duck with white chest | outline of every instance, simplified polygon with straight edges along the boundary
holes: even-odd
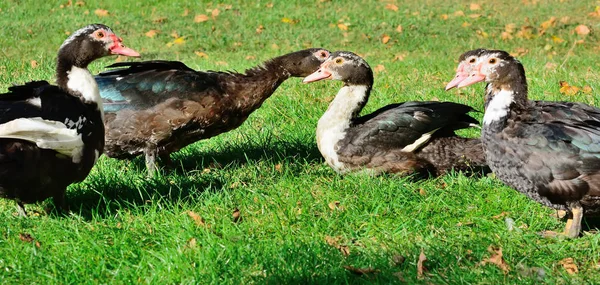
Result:
[[[485,112],[482,130],[482,141],[489,166],[499,179],[539,203],[554,208],[568,211],[571,216],[562,235],[573,238],[580,234],[582,216],[600,215],[600,109],[582,103],[564,102],[534,101],[528,100],[528,89],[524,67],[518,60],[501,50],[486,50],[475,57],[476,61],[469,76],[457,83],[456,87],[463,87],[483,81],[487,83],[485,91]],[[546,235],[555,236],[554,232],[546,232]]]
[[[407,102],[389,105],[367,115],[358,116],[370,97],[374,80],[372,70],[365,60],[353,53],[344,51],[339,51],[332,54],[328,60],[322,64],[319,70],[304,79],[306,83],[327,79],[342,81],[343,85],[323,115],[318,121],[316,138],[319,150],[328,164],[338,173],[358,172],[365,171],[372,174],[389,173],[410,174],[414,173],[440,175],[453,170],[481,170],[486,168],[482,147],[478,139],[458,137],[453,131],[475,125],[478,121],[467,114],[474,109],[466,105],[449,102]]]
[[[65,198],[66,187],[72,183],[84,180],[103,151],[104,145],[104,132],[102,103],[95,80],[87,68],[88,64],[99,58],[110,55],[139,56],[137,52],[124,46],[122,42],[108,26],[93,23],[75,32],[59,47],[56,70],[57,86],[41,81],[30,82],[23,85],[10,87],[8,93],[0,94],[0,197],[16,200],[20,214],[26,216],[24,203],[34,203],[53,196],[55,205],[63,210],[67,208]]]

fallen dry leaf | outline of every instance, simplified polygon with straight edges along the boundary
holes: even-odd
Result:
[[[198,214],[190,210],[191,211],[187,211],[188,216],[189,216],[193,219],[197,226],[205,226],[205,220]]]
[[[151,38],[152,38],[158,34],[160,32],[157,30],[150,30],[144,34],[146,35],[144,36]]]
[[[240,210],[237,208],[235,208],[232,214],[232,219],[234,223],[236,223],[240,222],[242,218],[241,215]]]
[[[556,17],[551,17],[550,19],[544,22],[540,25],[540,28],[539,35],[543,35],[546,31],[549,28],[554,26],[556,22]]]
[[[444,20],[448,20],[449,16],[446,14],[442,14],[441,16],[440,14],[440,19]]]
[[[529,26],[522,26],[520,30],[517,32],[515,36],[518,38],[526,39],[530,39],[534,38],[533,29],[533,27]]]
[[[347,25],[342,23],[338,23],[337,26],[340,30],[346,31],[348,30],[348,26]]]
[[[216,17],[220,14],[220,10],[216,8],[211,11],[211,15],[214,19]]]
[[[426,196],[427,194],[426,190],[422,189],[424,188],[419,188],[419,194],[422,196]]]
[[[491,245],[487,249],[491,254],[490,258],[482,260],[480,264],[484,265],[488,263],[494,264],[502,270],[503,270],[504,274],[507,274],[510,270],[509,266],[508,265],[503,258],[502,249],[500,248],[496,248],[495,246]]]
[[[402,33],[403,32],[403,28],[402,25],[398,25],[395,30],[399,33]]]
[[[384,71],[385,70],[385,66],[381,64],[377,64],[379,65],[375,66],[375,68],[373,69],[375,73],[379,73]]]
[[[581,90],[582,93],[587,94],[591,94],[593,90],[592,89],[590,86],[584,86]]]
[[[189,9],[184,9],[184,12],[180,15],[183,17],[185,17],[189,15]]]
[[[394,265],[399,266],[403,264],[405,260],[405,257],[399,254],[395,254],[392,258]]]
[[[346,245],[341,245],[339,244],[342,238],[341,236],[334,237],[328,236],[327,237],[326,235],[325,240],[327,243],[329,245],[336,248],[337,249],[342,253],[342,255],[346,257],[349,256],[350,252],[350,250],[348,246]]]
[[[256,58],[256,56],[249,55],[244,59],[249,60],[255,60]]]
[[[481,8],[480,4],[475,3],[471,3],[469,7],[470,10],[473,11],[480,10]]]
[[[101,9],[97,9],[93,12],[99,17],[105,17],[109,15],[109,12],[107,10]]]
[[[359,268],[347,265],[345,265],[342,267],[354,274],[359,275],[371,274],[380,272],[380,270],[369,267],[367,268]]]
[[[545,64],[545,68],[551,70],[553,70],[557,68],[558,66],[558,64],[550,62],[548,62]]]
[[[26,233],[20,233],[19,236],[20,240],[24,241],[25,242],[33,242],[34,240],[34,239],[30,234]]]
[[[528,49],[524,48],[520,47],[522,48],[516,48],[513,53],[512,51],[510,54],[515,57],[518,57],[526,55],[529,51]]]
[[[282,165],[283,164],[279,163],[275,165],[275,170],[279,172],[282,172]]]
[[[335,201],[330,203],[329,202],[328,207],[332,210],[333,210],[337,209],[340,204],[340,202],[339,201]]]
[[[570,85],[565,81],[561,81],[559,82],[560,86],[559,92],[562,94],[569,95],[575,95],[578,91],[579,93],[580,88],[576,86],[572,86]]]
[[[455,11],[453,15],[457,17],[461,17],[466,15],[465,14],[463,11],[459,10],[457,11]]]
[[[197,240],[196,239],[192,237],[192,238],[188,240],[187,247],[191,249],[192,249],[196,248],[197,242]]]
[[[194,22],[197,23],[204,22],[209,20],[209,17],[207,15],[203,14],[199,14],[194,17]]]
[[[508,215],[509,214],[511,213],[509,212],[504,212],[504,211],[492,217],[494,219],[499,219]]]
[[[393,61],[403,61],[407,55],[406,53],[401,53],[403,54],[396,54],[393,59]]]
[[[569,274],[573,275],[578,273],[578,268],[576,264],[574,263],[574,259],[572,258],[566,258],[559,261],[559,264],[563,266],[563,267]]]
[[[590,29],[585,25],[579,25],[575,28],[575,32],[579,35],[586,35],[590,33]]]
[[[274,5],[272,2],[271,3],[267,3],[265,6],[268,8],[272,8]]]
[[[154,21],[152,22],[157,23],[164,23],[169,19],[166,17],[158,17],[152,20]]]
[[[381,40],[383,44],[387,44],[389,42],[390,38],[390,36],[384,34]]]
[[[600,6],[597,6],[595,9],[595,11],[588,14],[588,16],[592,17],[596,17],[600,18]]]
[[[32,60],[31,59],[30,64],[32,68],[36,68],[38,66],[38,62],[36,60]]]
[[[279,47],[276,43],[272,43],[274,44],[271,44],[271,48],[274,49],[279,49]]]
[[[208,58],[208,55],[206,53],[199,51],[195,51],[194,53],[198,56],[202,58]]]
[[[390,10],[395,12],[398,11],[398,7],[396,5],[389,3],[391,4],[386,4],[385,9]]]
[[[427,258],[424,253],[422,249],[417,263],[417,270],[418,278],[423,278],[423,275],[426,270],[427,270],[424,266],[424,262],[427,261]]]
[[[260,26],[256,29],[256,33],[259,34],[261,34],[263,32],[264,28],[264,26],[262,25],[258,25]]]

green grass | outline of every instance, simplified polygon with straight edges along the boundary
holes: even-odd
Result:
[[[103,157],[84,182],[70,187],[67,194],[74,215],[63,217],[43,210],[51,201],[27,206],[31,214],[27,219],[16,218],[14,201],[0,200],[0,284],[93,284],[98,283],[209,284],[301,284],[390,283],[401,282],[437,284],[526,284],[543,283],[576,284],[600,282],[600,236],[593,231],[576,240],[541,239],[536,233],[545,229],[561,230],[565,223],[550,216],[554,211],[536,204],[492,177],[475,178],[457,174],[416,182],[395,177],[338,176],[324,164],[314,142],[315,124],[341,85],[327,81],[303,86],[298,79],[290,79],[239,129],[193,145],[173,155],[180,167],[174,172],[148,181],[142,160],[119,161]],[[312,46],[349,50],[364,55],[373,68],[381,63],[386,69],[376,74],[374,91],[365,113],[390,103],[435,98],[469,104],[478,109],[483,109],[483,85],[445,93],[442,88],[453,76],[459,54],[476,47],[505,49],[512,52],[527,50],[520,58],[526,67],[532,99],[580,101],[599,106],[600,70],[598,35],[600,19],[588,16],[600,1],[542,1],[532,4],[479,1],[483,9],[471,12],[468,1],[397,1],[398,11],[384,9],[387,1],[275,1],[271,9],[266,1],[212,2],[176,1],[85,1],[85,5],[60,8],[57,2],[3,0],[0,4],[0,89],[34,79],[53,79],[56,50],[69,33],[91,22],[104,22],[123,37],[125,44],[142,52],[145,59],[177,59],[196,69],[243,70],[271,57]],[[501,247],[510,270],[506,275],[495,265],[479,263],[490,256],[488,246]],[[562,95],[558,92],[561,79],[575,86],[592,86],[593,94]],[[378,268],[378,273],[359,277],[344,269],[343,265]],[[194,24],[194,16],[216,8],[221,12],[215,19]],[[580,272],[571,276],[558,262],[567,257],[573,258]],[[427,256],[425,277],[417,277],[417,261],[421,250]],[[502,40],[500,35],[511,22],[517,26],[512,40]],[[523,39],[515,36],[522,26],[533,26],[533,38]],[[593,31],[586,38],[572,32],[579,23],[587,25]],[[89,67],[95,73],[116,59],[108,57]],[[540,24],[556,16],[556,24],[539,36]],[[185,38],[185,44],[168,47],[174,31]],[[504,219],[511,217],[521,231],[508,231]],[[537,266],[546,272],[540,277],[522,272]],[[192,211],[203,217],[204,225],[196,223],[187,212]],[[19,235],[29,233],[38,244],[22,241]],[[107,9],[110,14],[106,18],[95,15],[95,9]],[[400,266],[391,261],[396,254],[406,257]],[[150,29],[161,30],[153,39],[144,35]],[[242,219],[235,221],[231,214],[238,208]],[[348,32],[339,30],[337,23],[349,24]],[[380,41],[384,33],[392,38],[386,45]],[[193,51],[205,52],[209,58],[200,58]],[[299,21],[294,24],[282,22],[283,17]],[[552,35],[565,40],[561,43],[552,42]],[[260,24],[265,28],[260,34],[255,33]],[[326,237],[338,240],[330,246]],[[545,68],[546,63],[556,64],[556,68]],[[476,130],[463,132],[475,137]],[[405,60],[393,61],[401,53]],[[583,44],[572,44],[583,37]],[[402,24],[402,34],[395,31]],[[29,63],[37,60],[36,69]]]

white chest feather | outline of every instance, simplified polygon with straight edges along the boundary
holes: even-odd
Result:
[[[319,119],[316,132],[317,145],[322,155],[330,166],[338,172],[343,172],[344,164],[339,161],[337,152],[339,148],[336,144],[345,137],[346,131],[349,127],[353,112],[357,105],[363,101],[367,90],[367,86],[343,86],[340,90],[322,117]]]
[[[39,148],[55,150],[60,153],[71,157],[74,163],[79,163],[82,157],[82,153],[84,146],[81,135],[77,133],[77,130],[68,128],[65,124],[55,121],[45,120],[39,117],[33,118],[24,118],[16,119],[0,125],[0,138],[6,138],[19,139],[35,143]]]
[[[102,114],[102,119],[104,119],[104,115],[102,103],[97,84],[92,74],[85,68],[81,68],[74,66],[68,72],[68,76],[67,87],[72,90],[80,93],[84,99],[89,102],[93,102],[97,103],[99,109]]]
[[[495,95],[489,103],[485,111],[484,117],[483,121],[484,125],[488,125],[495,121],[503,118],[507,116],[509,108],[512,103],[514,95],[512,91],[501,90],[495,94]]]

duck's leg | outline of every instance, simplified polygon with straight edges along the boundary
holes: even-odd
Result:
[[[20,200],[16,200],[17,206],[18,215],[22,217],[27,217],[27,214],[24,205]]]
[[[67,214],[71,211],[70,210],[66,202],[66,189],[64,189],[64,190],[57,194],[53,196],[54,204],[56,208],[60,211],[65,214]]]
[[[173,163],[170,157],[170,153],[163,153],[159,155],[161,161],[164,165],[165,167],[170,169],[171,168],[173,167]]]
[[[582,206],[578,203],[573,203],[571,206],[570,204],[572,216],[569,220],[568,218],[565,228],[564,235],[569,238],[577,238],[579,235],[581,231],[581,223],[583,215],[583,210]]]
[[[541,236],[545,238],[554,238],[562,236],[568,238],[577,238],[581,231],[581,223],[583,215],[583,208],[577,201],[568,205],[571,215],[568,219],[566,223],[564,232],[559,233],[552,231],[545,231],[541,233]]]
[[[144,150],[145,156],[145,162],[149,178],[150,177],[154,177],[155,173],[158,169],[156,165],[156,160],[157,152],[156,147],[153,147],[149,146]]]

